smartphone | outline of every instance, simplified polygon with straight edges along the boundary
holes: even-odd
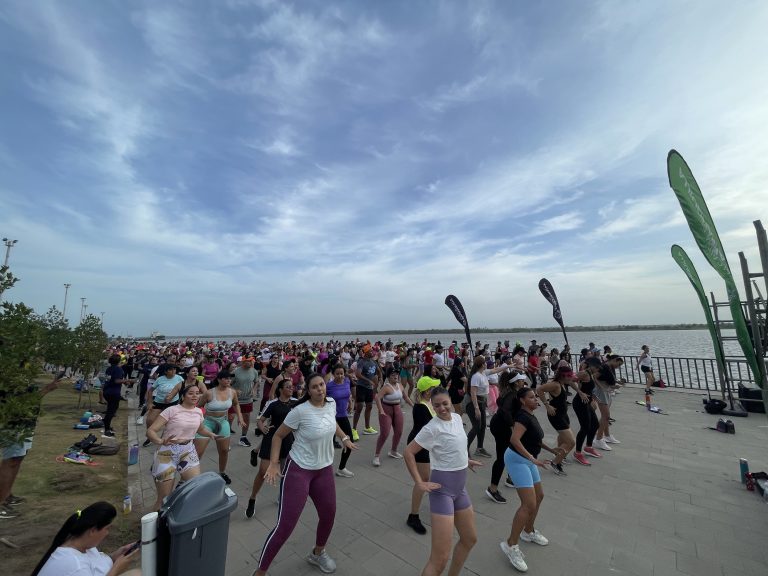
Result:
[[[124,552],[124,556],[128,556],[129,555],[141,546],[141,541],[140,539],[135,542]]]

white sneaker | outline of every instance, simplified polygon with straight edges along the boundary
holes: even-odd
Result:
[[[144,423],[144,418],[143,416],[139,416],[138,418],[137,416],[135,423],[138,425],[143,425]]]
[[[390,458],[399,459],[403,459],[403,455],[395,451],[391,451],[387,454]]]
[[[602,450],[607,451],[611,451],[612,449],[607,443],[604,439],[595,439],[593,442],[593,446]]]
[[[536,528],[531,534],[522,529],[520,536],[520,540],[535,543],[542,546],[546,546],[549,542],[547,538],[542,535]]]
[[[373,459],[372,463],[374,467],[378,467],[381,465],[380,458],[377,456],[376,455]]]
[[[523,553],[521,551],[518,545],[509,546],[506,541],[502,541],[500,544],[501,549],[507,557],[515,569],[521,572],[527,572],[528,568],[525,562]]]
[[[354,477],[354,473],[349,470],[345,468],[344,469],[340,469],[336,471],[336,476],[350,478]]]
[[[605,442],[613,444],[620,444],[621,442],[611,435],[609,435],[604,437]]]

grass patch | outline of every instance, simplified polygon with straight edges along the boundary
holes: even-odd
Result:
[[[127,406],[123,402],[112,424],[121,442],[120,452],[113,456],[95,456],[94,460],[99,466],[88,466],[56,461],[73,444],[81,440],[88,432],[72,429],[86,408],[77,408],[79,394],[70,383],[63,382],[60,388],[43,397],[42,414],[38,421],[32,449],[24,459],[13,489],[14,495],[26,497],[27,501],[16,508],[20,513],[19,517],[1,521],[0,535],[20,547],[15,549],[1,545],[4,574],[29,574],[50,544],[55,534],[69,515],[97,501],[103,500],[112,503],[119,511],[109,536],[99,548],[107,553],[140,536],[140,514],[135,511],[128,515],[122,515],[122,501],[127,492],[127,460],[129,448],[124,440],[127,436]],[[98,392],[92,392],[93,412],[102,413],[105,406],[98,404]],[[92,432],[100,439],[101,429]]]

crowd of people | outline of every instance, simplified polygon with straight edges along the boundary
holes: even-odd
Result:
[[[499,342],[496,347],[419,343],[366,342],[288,343],[186,343],[116,345],[110,349],[104,378],[113,388],[104,395],[111,421],[126,386],[138,395],[141,411],[136,422],[147,425],[145,446],[157,445],[151,470],[157,487],[157,510],[179,479],[184,482],[200,473],[200,459],[211,439],[217,446],[219,474],[228,485],[231,481],[226,469],[233,435],[241,446],[252,447],[250,414],[254,414],[254,441],[261,444],[250,451],[250,463],[256,468],[245,514],[250,520],[256,513],[256,501],[263,484],[280,484],[277,522],[263,546],[256,574],[265,574],[293,530],[309,497],[318,513],[317,539],[306,560],[328,574],[337,567],[325,548],[333,527],[336,509],[335,478],[354,478],[347,463],[359,448],[360,435],[378,435],[370,463],[379,468],[383,449],[390,442],[386,456],[394,463],[402,459],[414,482],[406,525],[420,535],[429,532],[419,516],[424,493],[429,496],[432,549],[423,574],[459,574],[477,539],[474,514],[466,483],[466,472],[483,466],[483,459],[494,459],[484,496],[498,505],[508,501],[499,488],[506,469],[505,486],[515,490],[520,503],[511,520],[510,535],[499,545],[513,567],[522,572],[528,569],[519,541],[547,546],[548,540],[534,524],[543,499],[542,469],[564,477],[569,462],[587,466],[620,443],[611,432],[610,403],[622,385],[616,374],[623,361],[606,346],[600,351],[592,344],[576,355],[566,345],[562,351],[532,341],[528,347]],[[555,445],[547,445],[535,410],[542,404],[556,436]],[[412,410],[412,425],[403,450],[400,445],[404,431],[403,405]],[[636,368],[647,374],[651,352],[646,346]],[[46,562],[70,558],[74,552],[54,550]],[[484,448],[486,426],[495,440],[495,454]],[[571,431],[569,404],[579,421],[578,431]],[[378,414],[378,430],[371,420],[374,405]],[[334,448],[341,452],[334,472]],[[460,536],[452,549],[454,527]],[[108,566],[107,555],[99,554],[103,566]],[[104,434],[115,435],[110,426]]]

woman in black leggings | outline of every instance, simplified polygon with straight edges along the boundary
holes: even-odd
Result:
[[[576,438],[576,450],[574,454],[574,459],[581,464],[587,466],[591,465],[583,453],[599,459],[603,455],[591,446],[598,428],[598,420],[596,412],[597,404],[593,394],[596,385],[595,378],[599,371],[600,365],[599,359],[593,357],[585,359],[585,370],[578,373],[578,392],[571,403],[580,425]],[[586,447],[582,449],[586,439]]]

